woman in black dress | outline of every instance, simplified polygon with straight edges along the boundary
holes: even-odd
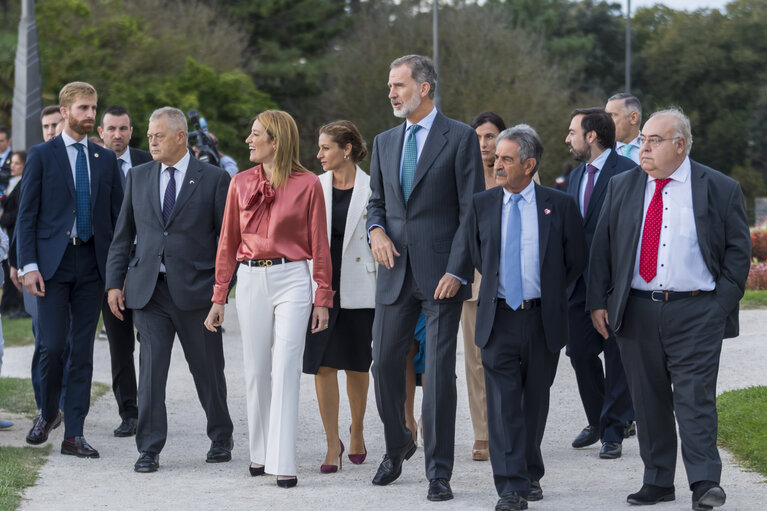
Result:
[[[363,424],[369,381],[369,369],[372,361],[371,342],[375,302],[376,266],[367,243],[366,220],[366,207],[370,193],[369,178],[357,165],[367,154],[366,145],[355,125],[348,121],[336,121],[320,128],[318,158],[326,171],[320,178],[325,198],[332,265],[332,288],[336,291],[327,329],[314,334],[308,333],[304,355],[304,373],[314,374],[319,407],[327,439],[327,453],[321,468],[322,473],[333,473],[341,468],[344,449],[338,430],[339,396],[337,370],[344,370],[346,374],[347,392],[351,410],[351,420],[348,458],[355,464],[363,463],[367,453],[363,435]]]

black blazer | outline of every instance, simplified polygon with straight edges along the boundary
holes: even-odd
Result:
[[[535,184],[535,191],[538,214],[541,302],[547,348],[552,352],[558,351],[568,342],[567,288],[581,273],[586,266],[587,252],[583,228],[580,215],[573,199],[562,192]],[[487,344],[493,326],[497,302],[499,267],[500,263],[503,187],[496,187],[474,195],[470,215],[468,244],[474,265],[483,276],[479,290],[475,343],[481,348]]]
[[[375,137],[372,152],[370,174],[371,195],[368,203],[366,227],[368,231],[375,225],[382,226],[400,254],[391,270],[379,265],[376,295],[376,303],[391,304],[398,298],[404,281],[406,266],[409,259],[416,282],[426,297],[432,297],[439,281],[445,273],[453,274],[470,283],[473,278],[465,231],[472,194],[484,188],[483,169],[477,136],[473,129],[438,112],[431,127],[416,168],[409,203],[405,205],[400,183],[400,166],[406,122]],[[469,285],[462,287],[454,298],[441,301],[452,302],[464,301],[470,297],[471,290]]]
[[[596,182],[589,202],[589,206],[583,221],[584,230],[586,238],[587,248],[590,249],[594,233],[607,189],[607,184],[613,176],[637,166],[631,159],[621,156],[613,149],[608,156]],[[567,194],[574,198],[580,212],[582,208],[580,197],[581,182],[586,172],[586,164],[582,163],[568,175]],[[586,297],[586,283],[588,279],[588,265],[583,273],[568,290],[568,295],[572,304],[584,304]]]
[[[738,336],[739,301],[744,294],[745,284],[750,268],[751,243],[743,196],[739,183],[717,171],[691,160],[691,176],[692,198],[697,236],[703,258],[716,283],[715,294],[717,300],[727,314],[724,338]],[[639,167],[611,178],[591,249],[586,310],[606,309],[611,326],[617,333],[620,329],[631,285],[644,212],[644,198],[647,174]]]
[[[44,280],[50,279],[58,267],[70,238],[76,212],[76,197],[74,181],[65,145],[60,135],[46,142],[32,147],[29,151],[21,182],[21,199],[17,219],[18,264],[20,268],[31,263],[37,263]],[[116,161],[115,153],[96,144],[88,143],[91,193],[91,214],[96,257],[100,276],[104,278],[107,252],[111,242],[122,199],[122,187],[120,183],[120,171]]]
[[[129,147],[129,151],[133,168],[134,167],[152,161],[153,159],[150,153],[146,151],[137,148]]]

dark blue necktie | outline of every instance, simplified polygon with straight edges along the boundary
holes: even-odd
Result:
[[[87,166],[87,162],[83,144],[76,142],[75,147],[78,152],[75,167],[75,173],[76,177],[75,181],[77,210],[76,219],[77,235],[83,241],[88,241],[92,235],[91,205],[90,196],[90,185]]]
[[[166,189],[163,202],[163,217],[165,224],[167,224],[174,207],[176,199],[176,185],[174,175],[176,169],[173,167],[166,167],[169,174],[169,180]]]
[[[409,129],[405,144],[402,168],[402,173],[401,184],[404,201],[407,204],[412,188],[412,184],[415,171],[417,164],[417,143],[415,134],[421,126],[416,124],[412,124]]]

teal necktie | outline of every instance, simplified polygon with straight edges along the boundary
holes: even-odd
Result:
[[[412,124],[408,130],[408,135],[405,142],[401,178],[401,184],[404,201],[407,203],[412,190],[412,184],[415,171],[417,164],[417,143],[415,133],[422,127],[417,124]]]
[[[506,246],[505,277],[505,299],[507,303],[512,309],[516,310],[521,306],[523,299],[521,268],[521,231],[522,227],[521,216],[519,209],[519,203],[522,198],[522,194],[512,194],[507,224],[506,238],[505,242]]]
[[[631,156],[631,144],[625,144],[623,148],[624,150],[624,156],[630,158]]]

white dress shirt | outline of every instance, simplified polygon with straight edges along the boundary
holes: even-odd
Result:
[[[523,301],[541,297],[540,276],[539,241],[538,215],[535,191],[535,184],[532,180],[529,185],[521,192],[522,198],[517,204],[520,212],[522,231],[520,249],[520,259],[523,295]],[[506,252],[506,238],[510,209],[514,204],[511,199],[512,194],[504,188],[501,229],[501,250],[499,268],[498,296],[505,299],[505,278],[507,257]]]
[[[429,132],[432,126],[438,110],[434,107],[431,112],[417,123],[421,127],[415,134],[417,149],[417,161],[419,160]],[[400,180],[401,182],[402,171],[402,167],[404,159],[404,150],[406,141],[409,134],[409,129],[413,124],[408,120],[406,121],[405,134],[403,140],[400,164]]]
[[[586,163],[586,170],[582,175],[579,193],[579,204],[583,218],[587,215],[584,206],[585,193],[588,180],[588,173],[587,169],[588,165],[592,165],[598,169],[594,174],[594,186],[595,188],[602,169],[611,151],[609,148],[605,150],[590,163]],[[592,194],[593,196],[593,189]]]
[[[130,155],[130,149],[127,147],[123,154],[117,158],[120,168],[123,173],[123,175],[127,178],[128,171],[132,168],[132,161]]]
[[[619,155],[627,157],[634,161],[638,166],[639,162],[639,152],[640,144],[638,139],[641,134],[640,132],[636,138],[631,141],[627,144],[617,141],[616,142],[616,149]],[[627,156],[625,146],[630,145],[630,150]]]
[[[177,170],[174,172],[175,190],[176,199],[177,199],[184,181],[185,176],[190,160],[190,154],[187,150],[182,158],[172,166]],[[160,186],[159,194],[160,206],[160,211],[162,211],[163,207],[165,193],[169,182],[170,182],[170,172],[167,170],[169,166],[161,163],[161,170],[159,182]],[[160,263],[160,273],[166,273],[166,268],[163,262]]]
[[[715,288],[715,281],[704,261],[698,241],[692,199],[691,166],[689,156],[670,177],[671,181],[665,185],[662,192],[663,200],[663,210],[657,262],[657,275],[648,283],[639,275],[639,268],[644,222],[650,202],[655,192],[656,180],[649,176],[645,188],[642,229],[636,250],[636,255],[631,288],[643,290],[693,291],[697,290],[710,291]]]

